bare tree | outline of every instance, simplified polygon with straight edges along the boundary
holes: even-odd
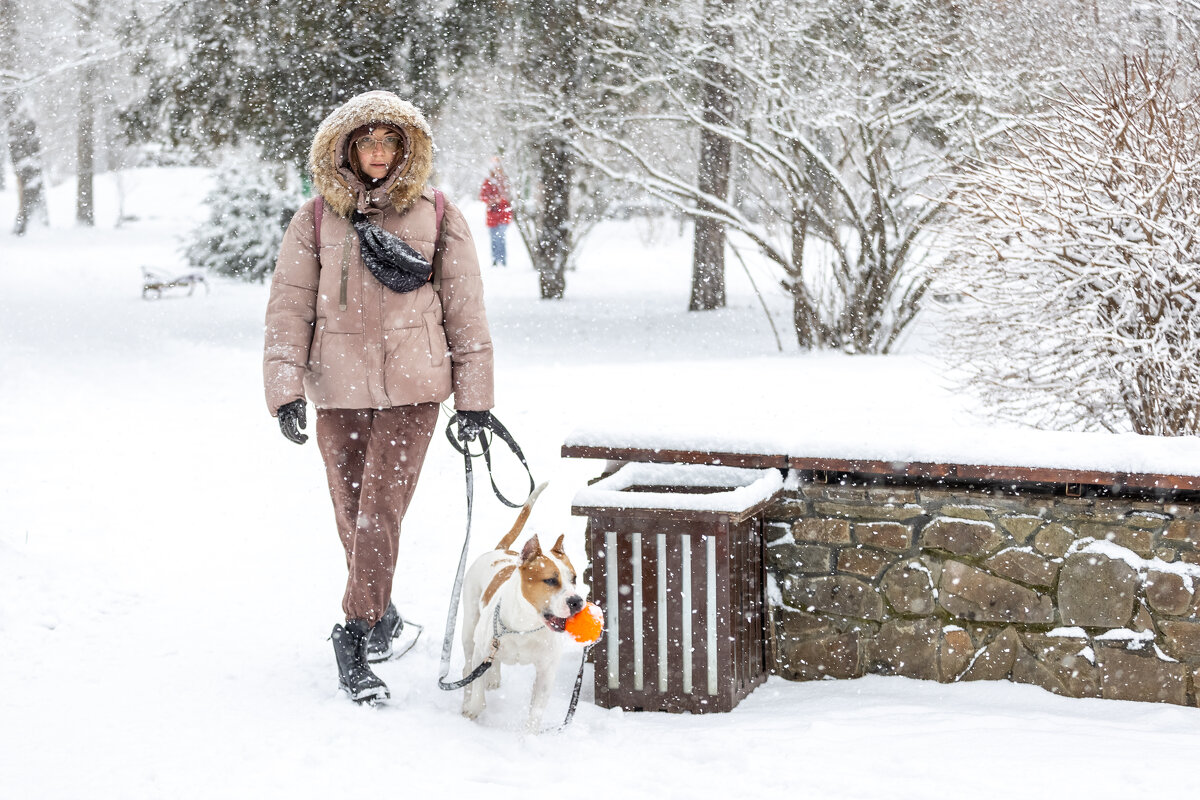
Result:
[[[589,116],[576,122],[586,136],[576,147],[598,168],[702,219],[739,232],[782,271],[782,282],[792,296],[796,337],[802,347],[831,347],[853,352],[887,352],[914,316],[928,283],[919,266],[929,225],[941,209],[939,201],[922,199],[929,176],[960,148],[981,142],[991,134],[974,123],[987,112],[980,103],[965,109],[964,96],[972,95],[955,8],[951,3],[856,3],[852,14],[829,12],[821,2],[803,0],[732,7],[725,29],[736,32],[736,42],[712,38],[706,21],[666,21],[658,27],[675,26],[671,37],[657,37],[634,49],[615,41],[604,43],[600,53],[616,66],[622,79],[613,92],[646,98],[637,114]],[[689,165],[657,147],[656,142],[688,136],[691,131],[732,144],[748,167],[736,204],[719,188],[693,179]],[[730,72],[743,100],[738,119],[712,114],[703,99],[711,75],[696,66],[714,61]],[[625,18],[613,15],[612,29],[625,31],[642,19],[643,8]],[[680,14],[674,5],[662,13]]]
[[[1080,92],[1065,90],[1065,99],[1047,118],[1031,121],[1012,133],[1005,156],[973,164],[955,180],[957,256],[949,262],[941,280],[968,296],[954,311],[951,341],[965,374],[1001,412],[1048,427],[1119,430],[1158,435],[1200,435],[1200,241],[1195,224],[1200,215],[1200,95],[1194,66],[1184,71],[1157,57],[1127,58],[1121,68],[1104,72]]]
[[[18,4],[13,0],[0,0],[0,66],[5,72],[0,83],[0,116],[4,118],[9,152],[15,175],[19,200],[13,232],[18,235],[24,235],[30,223],[48,224],[48,215],[45,194],[45,184],[41,162],[41,142],[36,122],[30,108],[27,90],[28,76],[20,71],[22,49],[20,42]]]
[[[17,182],[22,201],[16,228],[22,231],[32,220],[46,221],[44,190],[47,179],[60,179],[73,169],[77,177],[76,220],[83,225],[94,224],[94,178],[98,161],[123,148],[108,126],[118,103],[134,90],[136,65],[127,57],[161,32],[162,21],[171,17],[183,0],[149,3],[133,0],[105,4],[97,0],[69,0],[66,10],[44,0],[0,0],[0,116],[7,130],[8,149],[20,176]],[[38,129],[47,123],[56,129],[75,127],[76,137],[53,136],[43,139]],[[139,17],[135,8],[152,4],[157,10],[148,17]],[[129,34],[124,42],[119,27]]]
[[[516,16],[514,41],[525,51],[516,61],[515,95],[500,104],[511,121],[517,151],[536,178],[536,190],[517,197],[515,220],[539,276],[540,295],[544,299],[562,299],[566,290],[566,271],[580,239],[578,207],[572,206],[581,177],[574,141],[575,132],[572,120],[578,107],[588,101],[593,32],[590,8],[595,0],[533,0]]]
[[[973,0],[856,0],[833,7],[818,0],[771,0],[715,4],[704,0],[674,0],[649,7],[637,0],[613,0],[604,15],[612,37],[600,39],[597,56],[609,66],[610,92],[622,105],[587,108],[574,120],[580,157],[614,180],[625,182],[697,219],[737,232],[779,269],[781,283],[792,299],[795,334],[800,346],[887,353],[917,314],[929,285],[936,221],[945,209],[936,175],[953,171],[961,159],[986,153],[996,135],[1046,104],[1045,92],[1083,64],[1101,63],[1121,37],[1163,38],[1162,25],[1122,0]],[[702,139],[729,142],[739,163],[738,184],[731,194],[700,179],[706,168],[672,145]],[[712,114],[705,92],[714,86],[710,64],[720,64],[738,90],[737,119]],[[629,30],[643,33],[630,42]]]
[[[594,58],[598,0],[531,0],[517,5],[500,0],[454,0],[443,22],[457,74],[451,85],[456,110],[468,105],[472,125],[486,120],[486,134],[495,150],[503,154],[514,192],[514,221],[539,276],[539,292],[544,300],[564,297],[568,272],[584,236],[608,202],[591,169],[578,158],[575,122],[581,108],[600,106],[603,101],[596,88],[602,86],[603,65]]]

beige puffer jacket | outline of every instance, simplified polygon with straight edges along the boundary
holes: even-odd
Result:
[[[385,288],[365,267],[349,216],[356,208],[377,225],[400,237],[432,262],[436,241],[434,192],[425,185],[432,168],[432,145],[428,123],[415,107],[388,92],[374,91],[353,98],[321,122],[310,152],[310,165],[316,190],[324,199],[319,259],[314,247],[314,200],[307,201],[294,216],[286,232],[274,275],[266,315],[264,370],[266,401],[273,416],[283,404],[306,397],[318,408],[380,408],[443,401],[453,392],[458,410],[486,410],[493,406],[493,358],[475,246],[462,213],[447,201],[443,221],[443,261],[440,302],[430,283],[404,295]],[[403,132],[405,155],[379,187],[369,191],[350,169],[347,152],[349,134],[360,126],[383,122]]]

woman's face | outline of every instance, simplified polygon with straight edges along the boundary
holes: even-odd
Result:
[[[402,139],[399,132],[389,127],[373,127],[358,130],[352,135],[350,145],[356,155],[361,172],[372,180],[379,180],[386,177],[398,159]]]

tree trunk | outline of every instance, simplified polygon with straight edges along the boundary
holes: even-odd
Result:
[[[14,235],[23,235],[31,222],[48,225],[48,213],[44,190],[44,183],[40,161],[40,140],[35,122],[22,102],[14,95],[9,95],[5,105],[9,151],[16,179],[18,196],[18,208],[13,230]]]
[[[94,226],[94,199],[95,105],[93,98],[98,82],[97,70],[93,63],[85,63],[79,77],[79,98],[77,132],[77,170],[76,219],[78,225]],[[88,2],[77,6],[80,49],[85,52],[94,43],[94,32],[100,11],[98,0],[88,0]]]
[[[723,224],[708,217],[696,217],[694,232],[692,284],[689,311],[710,310],[724,307],[726,303],[725,284],[725,262],[726,232]],[[727,140],[705,131],[701,135],[699,170],[699,192],[723,196],[728,188],[730,146]],[[699,204],[702,211],[708,208],[705,204]]]
[[[795,279],[787,285],[792,294],[793,308],[793,324],[798,346],[802,350],[810,350],[815,349],[824,344],[822,336],[821,324],[811,300],[807,293],[801,280]]]
[[[793,324],[798,346],[803,350],[815,349],[824,343],[818,311],[807,291],[804,282],[804,254],[808,233],[809,214],[811,213],[811,199],[804,197],[797,191],[792,192],[791,244],[792,254],[792,267],[787,285],[792,294],[793,306]]]
[[[726,303],[725,282],[725,256],[726,232],[723,223],[698,215],[695,220],[691,296],[688,310],[709,310],[724,307]],[[721,57],[732,50],[732,33],[726,22],[722,21],[714,26],[709,26],[710,40],[716,51],[716,57],[702,60],[699,67],[705,81],[703,117],[708,124],[730,124],[733,116],[733,77]],[[725,200],[728,196],[731,165],[731,144],[728,139],[705,128],[700,133],[697,183],[700,194]],[[731,0],[708,0],[705,5],[706,19],[728,10]],[[699,211],[709,210],[709,206],[700,202]]]
[[[546,299],[561,299],[565,292],[565,266],[571,249],[569,217],[570,207],[570,194],[573,178],[573,166],[568,143],[555,137],[544,144],[541,155],[542,206],[538,245],[539,258],[536,266],[539,272],[541,298]]]
[[[94,69],[86,66],[80,89],[79,115],[77,133],[77,172],[76,217],[77,225],[94,226],[94,104],[92,100],[92,94],[94,87]]]

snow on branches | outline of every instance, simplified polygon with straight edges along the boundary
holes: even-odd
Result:
[[[951,310],[953,336],[948,338],[968,378],[997,409],[1045,427],[1120,430],[1157,435],[1200,435],[1200,241],[1195,224],[1200,215],[1200,97],[1196,68],[1182,69],[1161,57],[1127,57],[1122,68],[1104,72],[1079,92],[1068,91],[1050,114],[1013,130],[1004,156],[972,164],[954,179],[955,232],[960,246],[939,279],[967,298]]]
[[[615,33],[598,48],[610,67],[611,93],[625,104],[620,114],[579,115],[576,151],[610,178],[626,182],[695,218],[714,219],[739,234],[780,270],[781,283],[792,297],[795,334],[800,347],[887,353],[916,314],[929,280],[924,268],[931,223],[941,211],[941,201],[930,199],[929,178],[963,150],[972,151],[1003,125],[981,98],[975,34],[953,3],[900,0],[884,4],[854,2],[853,9],[807,0],[716,7],[680,0],[657,11],[664,18],[646,22],[647,9],[611,10],[606,21]],[[727,140],[739,158],[731,195],[710,193],[697,178],[695,162],[676,146],[701,132]],[[722,64],[721,80],[738,101],[731,115],[715,114],[699,100],[712,80],[712,63]],[[671,34],[626,41],[638,26]],[[713,29],[732,31],[724,45]]]

